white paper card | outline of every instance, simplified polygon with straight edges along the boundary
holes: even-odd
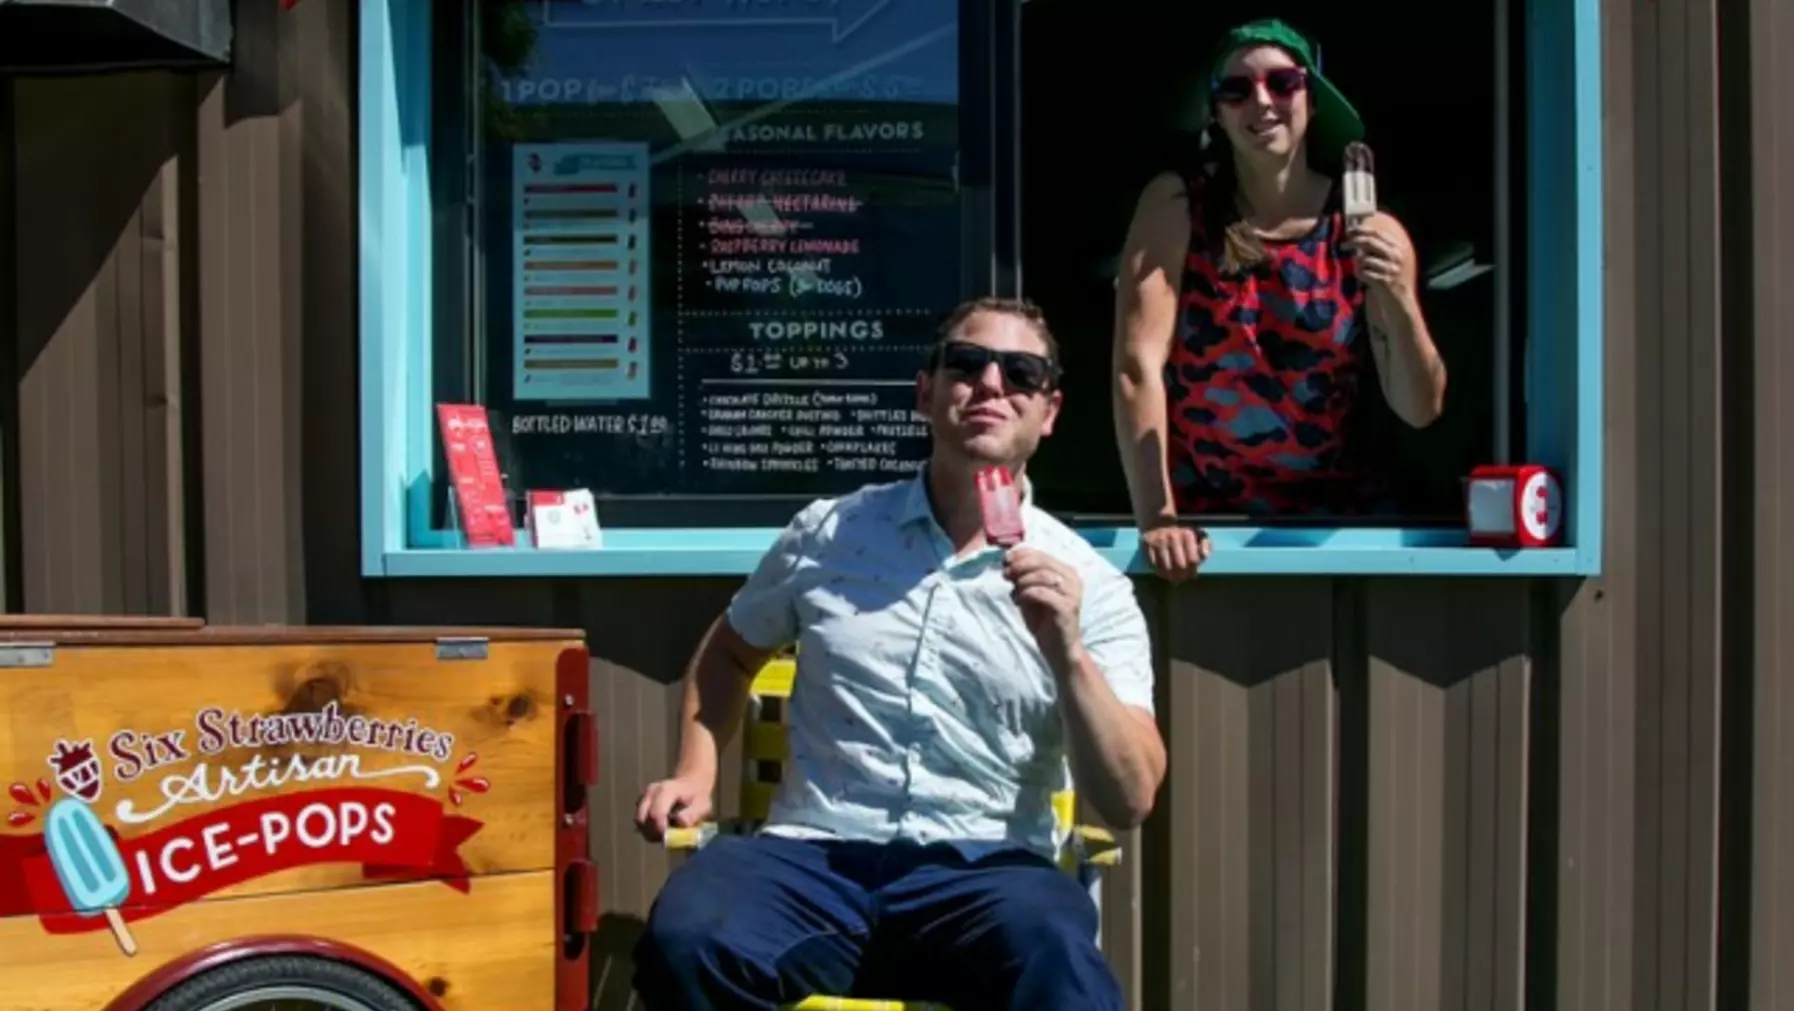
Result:
[[[602,549],[602,535],[596,514],[594,497],[588,489],[576,489],[567,491],[533,491],[529,493],[531,531],[536,547],[542,549]]]

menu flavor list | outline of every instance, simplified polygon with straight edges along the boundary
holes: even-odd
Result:
[[[885,146],[836,140],[839,131],[779,127],[774,133],[714,147],[656,150],[645,144],[588,139],[514,145],[510,153],[513,243],[513,392],[505,419],[519,447],[521,476],[529,488],[591,488],[602,496],[714,495],[802,497],[844,493],[869,482],[895,480],[914,472],[929,453],[929,431],[915,410],[915,377],[932,342],[935,323],[959,299],[960,214],[952,147],[924,147],[917,127]],[[789,109],[783,117],[800,123],[817,115]]]
[[[850,489],[871,480],[890,480],[914,471],[928,453],[928,429],[915,412],[915,375],[932,340],[932,317],[950,305],[959,285],[954,257],[940,255],[939,242],[957,243],[958,214],[950,191],[918,196],[914,175],[901,187],[850,156],[831,167],[795,167],[782,158],[740,155],[693,158],[679,177],[682,257],[678,308],[681,459],[691,490],[712,493],[806,493]]]
[[[580,142],[516,145],[513,155],[514,319],[513,397],[518,401],[640,400],[652,397],[649,270],[651,224],[649,146],[641,143]]]

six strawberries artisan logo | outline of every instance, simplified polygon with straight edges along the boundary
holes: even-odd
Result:
[[[129,924],[160,915],[249,881],[305,866],[353,865],[364,882],[435,881],[460,893],[470,892],[474,878],[461,851],[484,825],[460,809],[495,785],[477,770],[479,755],[456,748],[456,735],[411,717],[379,717],[348,711],[331,701],[316,713],[264,713],[209,707],[196,711],[185,725],[156,733],[123,728],[101,738],[55,739],[43,755],[49,771],[2,784],[11,804],[0,831],[0,919],[33,914],[51,935],[111,931],[126,957],[138,952]]]

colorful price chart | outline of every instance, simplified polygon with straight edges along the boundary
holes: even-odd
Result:
[[[606,401],[650,398],[649,245],[650,241],[649,148],[645,143],[576,142],[516,145],[513,165],[514,303],[514,398],[520,401]]]

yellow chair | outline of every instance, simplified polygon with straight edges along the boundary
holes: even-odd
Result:
[[[747,834],[758,828],[768,816],[789,751],[787,710],[796,675],[795,659],[787,656],[770,660],[753,679],[744,728],[739,817],[720,823],[711,821],[695,827],[670,829],[664,842],[668,849],[695,851],[720,832]],[[1060,852],[1060,866],[1083,884],[1097,907],[1100,933],[1100,871],[1121,861],[1121,849],[1111,833],[1099,827],[1075,824],[1075,792],[1067,790],[1054,794],[1052,805],[1057,823],[1066,840]],[[784,1007],[784,1011],[951,1011],[944,1005],[937,1003],[813,996]]]

